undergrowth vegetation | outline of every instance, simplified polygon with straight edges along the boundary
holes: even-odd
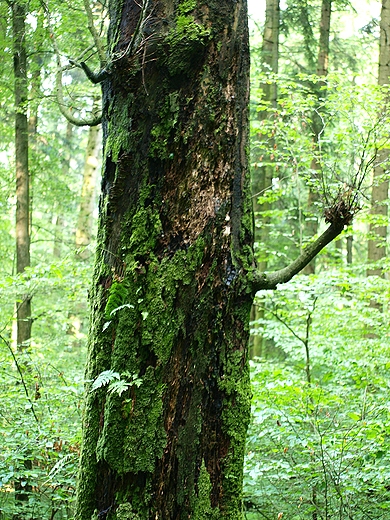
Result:
[[[253,394],[252,421],[248,437],[245,471],[245,487],[247,518],[287,518],[291,520],[318,519],[385,519],[390,517],[390,411],[388,400],[390,385],[390,344],[389,307],[390,285],[388,281],[369,278],[339,269],[308,277],[301,276],[273,293],[260,294],[257,302],[264,310],[264,317],[253,332],[263,335],[263,355],[251,361]],[[371,305],[373,301],[380,302],[380,307]]]
[[[74,517],[72,509],[80,448],[80,433],[84,382],[83,373],[87,311],[88,266],[69,255],[64,261],[29,269],[25,276],[11,277],[2,277],[0,303],[1,308],[0,351],[0,518],[45,519],[55,518],[63,520]],[[34,334],[31,344],[21,352],[15,350],[12,335],[14,321],[13,306],[9,304],[21,290],[34,296],[36,302],[33,328]],[[15,491],[15,482],[20,486]]]

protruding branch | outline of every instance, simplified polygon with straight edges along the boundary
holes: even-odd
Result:
[[[88,29],[91,34],[97,50],[99,58],[100,63],[100,67],[103,69],[106,63],[106,55],[104,49],[103,42],[102,44],[102,39],[96,30],[94,23],[92,10],[90,4],[89,0],[83,0],[83,2],[88,21]]]
[[[253,289],[254,293],[259,290],[276,289],[277,285],[288,282],[290,280],[297,274],[327,245],[332,241],[343,231],[345,223],[344,221],[334,222],[314,241],[308,244],[297,259],[288,266],[273,273],[264,273],[256,272],[253,281]]]
[[[61,63],[61,57],[54,30],[51,21],[51,16],[47,6],[43,0],[40,1],[44,9],[51,34],[51,38],[56,58],[57,65],[56,82],[56,94],[57,100],[61,114],[71,123],[76,126],[97,126],[101,121],[101,114],[97,115],[93,114],[89,117],[76,117],[68,107],[65,102],[63,93],[62,76],[64,69]],[[99,56],[100,58],[100,52],[98,47]]]
[[[57,99],[59,107],[61,113],[68,121],[76,126],[97,126],[101,121],[101,114],[95,116],[83,118],[74,116],[71,111],[66,105],[64,99],[63,93],[62,78],[62,68],[59,68],[56,74],[56,89]],[[57,65],[60,65],[59,61]]]
[[[84,61],[79,63],[77,61],[69,59],[70,64],[71,64],[82,69],[85,73],[87,77],[93,84],[97,84],[103,82],[109,75],[110,74],[105,68],[103,69],[97,73],[93,72]]]

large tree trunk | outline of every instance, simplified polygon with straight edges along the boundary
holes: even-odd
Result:
[[[92,314],[86,379],[93,380],[104,371],[113,370],[131,383],[133,376],[141,381],[140,387],[132,383],[124,393],[107,392],[107,386],[87,391],[76,519],[113,518],[158,520],[212,518],[237,520],[242,518],[241,499],[243,455],[250,408],[250,394],[247,358],[248,322],[252,296],[248,273],[252,270],[252,210],[247,165],[247,114],[249,83],[249,59],[246,0],[181,1],[161,0],[139,2],[127,0],[113,2],[109,42],[114,53],[112,67],[103,84],[104,161],[97,255],[91,299]]]
[[[369,228],[370,238],[368,244],[368,262],[374,266],[367,270],[367,275],[383,276],[383,270],[378,264],[386,255],[387,228],[389,183],[388,176],[384,177],[388,169],[387,162],[389,158],[389,150],[387,148],[380,150],[377,160],[377,165],[374,170],[373,186],[371,196],[371,222]],[[389,36],[390,30],[390,0],[382,0],[380,31],[379,65],[378,82],[379,85],[388,85],[390,81],[390,40]]]

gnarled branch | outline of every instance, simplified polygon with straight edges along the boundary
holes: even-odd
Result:
[[[61,113],[69,122],[76,126],[96,126],[101,123],[101,114],[95,116],[83,118],[81,117],[76,117],[66,105],[63,94],[62,77],[62,68],[58,68],[56,75],[56,92],[58,105]]]
[[[272,273],[265,273],[255,272],[252,285],[254,294],[255,293],[260,290],[265,290],[276,289],[279,284],[288,282],[306,266],[321,250],[338,236],[343,230],[345,225],[345,221],[337,221],[332,223],[315,241],[308,244],[303,250],[299,257],[286,267]]]
[[[61,63],[61,57],[54,30],[51,21],[51,16],[48,8],[44,1],[45,0],[41,0],[41,4],[45,12],[48,24],[50,30],[53,47],[56,57],[57,68],[56,77],[56,96],[60,112],[69,122],[76,126],[96,126],[101,123],[101,114],[97,115],[93,114],[89,117],[76,117],[68,107],[65,102],[63,93],[62,76],[64,69]],[[99,57],[101,51],[98,47]]]

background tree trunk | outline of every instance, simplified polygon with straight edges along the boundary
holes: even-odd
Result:
[[[381,267],[375,264],[381,260],[386,257],[387,228],[389,183],[388,176],[388,168],[389,150],[386,148],[379,151],[377,161],[377,165],[374,169],[373,184],[371,196],[371,222],[369,227],[368,260],[369,264],[374,264],[373,267],[367,270],[367,275],[383,276],[383,272]],[[378,77],[378,85],[388,85],[390,73],[390,0],[382,0],[380,28],[379,68]]]
[[[320,26],[320,33],[318,53],[316,75],[320,77],[326,78],[328,71],[330,32],[330,25],[332,4],[332,0],[322,0]],[[311,237],[316,235],[318,231],[318,205],[320,198],[317,187],[319,178],[321,174],[321,165],[315,156],[311,163],[312,176],[315,184],[309,187],[308,203],[307,218],[305,226],[306,236]],[[323,123],[319,112],[313,112],[312,117],[313,137],[315,145],[314,153],[318,152],[318,143],[320,135],[323,131]],[[326,84],[321,81],[315,87],[318,98],[318,105],[320,105],[320,98],[326,95],[325,90],[321,90]],[[304,271],[307,275],[315,273],[315,258],[311,263],[307,265]]]
[[[94,229],[94,221],[93,214],[96,207],[96,193],[97,169],[99,162],[99,147],[101,144],[101,126],[89,126],[88,137],[83,173],[83,178],[75,237],[75,243],[77,250],[77,258],[82,261],[91,260],[94,251],[87,247],[91,242]],[[70,326],[68,329],[68,333],[74,336],[79,342],[80,335],[83,331],[84,325],[85,309],[84,302],[78,301],[74,303],[69,314]],[[97,106],[98,100],[95,100]]]
[[[266,15],[261,53],[262,61],[262,71],[266,73],[278,74],[279,35],[280,13],[279,0],[267,0],[266,5]],[[255,167],[253,172],[252,187],[254,198],[254,209],[255,213],[260,213],[269,211],[271,207],[270,203],[258,203],[259,196],[265,196],[266,192],[272,185],[272,180],[274,176],[274,166],[266,165],[268,166]],[[277,81],[261,83],[262,97],[262,101],[268,104],[270,110],[263,110],[258,113],[258,118],[262,121],[266,120],[273,116],[273,112],[277,106]],[[268,242],[270,217],[268,215],[260,217],[261,227],[255,229],[255,239],[261,247]],[[267,267],[267,252],[261,253],[261,259],[258,264],[261,271],[265,271]],[[266,162],[270,162],[273,151],[274,139],[267,139],[270,152],[266,158]]]
[[[252,182],[253,202],[255,217],[258,215],[256,221],[261,223],[260,228],[256,223],[255,230],[255,240],[259,247],[261,259],[258,263],[259,268],[262,272],[266,271],[268,262],[268,254],[265,249],[268,242],[270,219],[269,213],[271,206],[270,202],[258,203],[259,196],[264,197],[267,191],[271,188],[274,175],[274,166],[266,165],[268,166],[254,167],[252,174]],[[274,74],[278,74],[279,42],[280,10],[279,0],[266,0],[266,15],[263,35],[262,50],[261,54],[263,72],[270,72]],[[270,110],[265,110],[258,113],[259,119],[263,121],[272,116],[273,111],[277,105],[277,83],[275,81],[265,83],[261,85],[263,94],[262,100],[269,103]],[[260,356],[264,354],[264,340],[261,334],[254,334],[252,338],[251,357]],[[264,318],[264,311],[261,307],[254,305],[251,312],[251,321],[255,322]],[[270,157],[273,151],[274,139],[268,138],[269,155],[266,159],[266,163],[270,161]]]
[[[28,117],[27,112],[28,104],[27,61],[25,24],[26,12],[25,5],[15,2],[11,4],[12,14],[14,77],[15,132],[15,164],[16,186],[16,220],[15,225],[16,247],[16,273],[23,273],[26,268],[30,266],[30,209],[28,143]],[[17,348],[20,352],[29,345],[31,337],[31,296],[27,294],[20,294],[16,302],[16,334]],[[16,511],[13,517],[15,520],[24,519],[23,504],[27,502],[32,487],[27,483],[25,477],[14,481],[15,491]],[[27,470],[32,468],[31,460],[26,459],[23,463]]]
[[[25,34],[25,21],[26,13],[24,5],[14,1],[12,8],[14,71],[15,124],[15,161],[16,183],[16,273],[23,273],[26,267],[30,267],[30,231],[29,227],[30,219],[29,177],[28,156],[28,119],[27,112],[28,100],[27,77],[27,66]],[[19,349],[28,345],[31,335],[31,295],[25,294],[19,297],[17,304],[17,345]]]
[[[89,350],[86,377],[90,381],[106,370],[116,371],[129,386],[122,394],[107,391],[107,385],[87,392],[76,518],[97,518],[188,519],[214,518],[236,520],[242,518],[242,472],[246,432],[250,410],[250,393],[247,357],[248,324],[252,295],[248,274],[252,269],[252,209],[247,164],[247,113],[249,86],[249,57],[246,1],[182,1],[174,5],[168,0],[155,1],[151,12],[148,2],[113,2],[109,42],[114,57],[109,77],[103,81],[103,109],[104,159],[97,255],[91,300],[92,310]]]
[[[63,213],[64,209],[62,200],[56,200],[53,210],[53,215],[52,220],[54,225],[53,256],[57,258],[61,258],[64,239],[64,224]],[[73,149],[72,141],[74,128],[73,124],[67,121],[65,136],[63,138],[66,144],[66,152],[64,152],[61,158],[61,168],[63,176],[66,177],[70,171],[70,165]]]
[[[85,249],[91,242],[93,226],[93,213],[95,208],[95,204],[98,158],[98,154],[100,142],[100,126],[89,127],[87,147],[83,175],[83,179],[80,202],[80,206],[78,215],[75,239],[76,249],[84,248],[78,253],[80,258],[84,259],[90,256],[91,252]]]

